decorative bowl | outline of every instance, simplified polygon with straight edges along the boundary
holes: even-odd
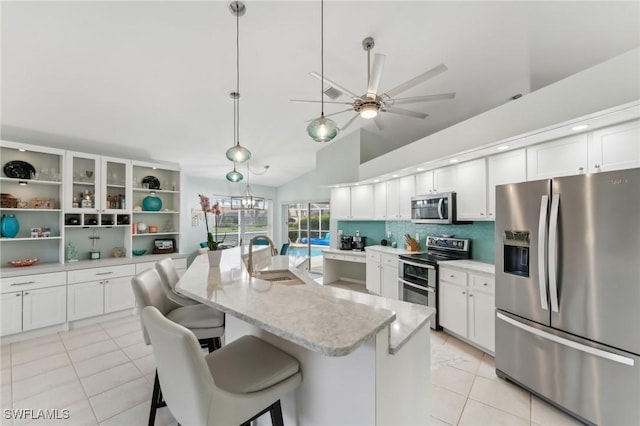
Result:
[[[145,249],[136,249],[131,251],[134,256],[141,256],[145,254],[147,250]]]
[[[149,195],[144,198],[142,204],[143,210],[148,211],[160,211],[162,208],[163,204],[161,199],[155,195]]]
[[[11,266],[18,267],[23,267],[30,266],[34,264],[40,260],[36,258],[33,259],[17,260],[8,262]]]

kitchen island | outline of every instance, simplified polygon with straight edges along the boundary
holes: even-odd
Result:
[[[426,307],[317,284],[307,273],[290,266],[287,256],[278,256],[265,260],[259,267],[261,277],[250,277],[241,261],[239,249],[224,250],[220,267],[210,268],[206,255],[198,256],[175,287],[182,294],[227,313],[225,339],[228,343],[246,334],[254,334],[295,356],[301,364],[304,379],[301,387],[282,401],[285,425],[394,425],[427,424],[430,420],[430,350],[428,321],[435,310]]]

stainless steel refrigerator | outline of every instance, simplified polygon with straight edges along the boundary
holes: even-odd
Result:
[[[514,382],[588,423],[603,425],[640,425],[640,168],[498,186],[496,190],[496,335],[495,362],[497,374]]]

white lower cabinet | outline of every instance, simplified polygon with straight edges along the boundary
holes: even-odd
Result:
[[[398,277],[398,259],[397,255],[386,254],[378,252],[374,250],[368,250],[366,256],[366,287],[369,292],[385,297],[397,300],[400,298],[400,289]]]
[[[132,264],[119,266],[68,271],[68,320],[71,321],[126,309],[131,308],[135,305],[135,300],[131,285],[131,279],[135,274],[136,266]]]
[[[66,277],[64,272],[28,275],[9,278],[3,278],[0,282],[0,307],[2,308],[0,330],[0,335],[7,335],[63,323],[66,321]]]
[[[495,319],[494,314],[495,298],[494,293],[495,281],[492,275],[469,272],[444,267],[440,267],[439,295],[440,317],[440,324],[446,329],[476,345],[492,353],[495,349]]]

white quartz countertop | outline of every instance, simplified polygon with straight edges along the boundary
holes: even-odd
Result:
[[[129,257],[113,258],[108,258],[96,260],[81,260],[64,264],[60,263],[47,263],[37,264],[27,267],[4,267],[0,268],[0,278],[8,278],[26,275],[69,271],[90,268],[105,267],[150,262],[155,262],[169,256],[175,259],[180,258],[186,258],[187,254],[174,253],[168,254],[149,255]]]
[[[405,248],[394,248],[390,246],[375,245],[373,246],[369,246],[365,247],[365,251],[375,250],[387,254],[399,255],[412,254],[422,253],[422,251],[410,251]]]
[[[441,267],[452,267],[458,269],[462,269],[489,274],[495,274],[495,265],[493,264],[486,263],[473,260],[453,260],[451,261],[444,261],[438,262]]]
[[[198,256],[177,284],[175,289],[181,294],[204,303],[308,349],[330,356],[343,356],[349,354],[386,327],[390,329],[389,352],[394,355],[421,327],[427,326],[430,318],[436,312],[433,308],[322,285],[315,282],[306,272],[292,267],[285,256],[276,256],[273,263],[265,269],[262,264],[260,270],[288,270],[301,280],[303,284],[295,285],[268,281],[249,275],[240,260],[239,249],[224,250],[220,267],[210,268],[205,254]]]

